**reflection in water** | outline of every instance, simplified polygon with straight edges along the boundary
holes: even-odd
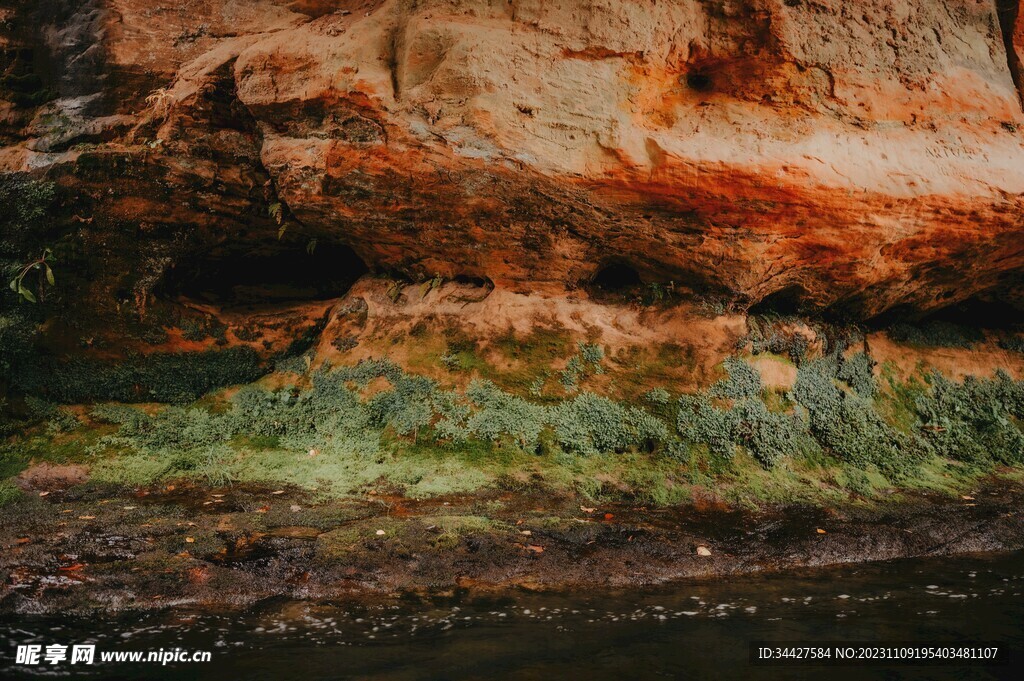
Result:
[[[754,668],[746,663],[750,640],[977,641],[997,642],[1024,653],[1024,554],[894,562],[781,575],[736,577],[629,592],[588,592],[576,594],[518,594],[512,597],[480,597],[363,604],[272,602],[242,613],[166,613],[110,619],[98,625],[94,619],[7,617],[0,625],[0,671],[5,678],[26,668],[12,665],[17,643],[96,643],[98,650],[152,650],[177,647],[214,651],[210,664],[159,666],[106,665],[88,668],[93,678],[248,679],[537,679],[674,679],[678,678],[797,679],[1023,679],[1024,654],[1013,654],[1009,666],[981,668]],[[71,672],[67,665],[35,673]]]

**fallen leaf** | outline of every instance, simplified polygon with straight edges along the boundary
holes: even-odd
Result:
[[[122,506],[123,510],[132,510],[136,509],[136,506]]]
[[[91,515],[82,515],[78,516],[78,519],[84,520],[88,520],[95,519],[95,516]]]
[[[969,500],[973,501],[974,499],[974,497],[969,495],[963,495],[962,494],[961,499],[965,500]]]
[[[587,513],[591,513],[595,512],[596,508],[589,508],[584,506],[580,506],[580,510],[583,512]]]
[[[75,512],[71,509],[65,509],[61,511],[62,513],[69,514]]]
[[[611,513],[605,513],[604,515],[604,519],[606,520],[610,520],[614,518],[614,515]]]
[[[270,506],[269,505],[265,505],[255,510],[258,513],[265,513],[269,511],[270,510]]]
[[[167,487],[166,485],[165,491],[169,491],[168,492],[176,490],[175,489],[175,485],[168,485]]]
[[[26,537],[22,537],[17,539],[17,544],[22,545],[30,543],[30,538]]]
[[[819,534],[827,534],[826,530],[822,529],[823,528],[819,528],[815,531]]]
[[[696,550],[697,555],[706,557],[712,555],[710,549],[705,546],[698,546]]]
[[[47,491],[42,491],[40,492],[39,493],[39,497],[45,497],[49,495],[51,493]]]
[[[59,571],[71,572],[80,570],[86,566],[81,563],[74,563],[73,565],[58,568]]]
[[[521,529],[520,534],[527,536],[531,536],[532,534],[533,533],[529,530],[522,530]]]
[[[539,554],[544,552],[544,547],[537,545],[527,545],[526,548],[530,551]]]
[[[190,536],[186,537],[185,538],[186,543],[193,543],[195,542],[195,538]]]
[[[276,490],[270,493],[273,495],[279,495],[284,494],[284,490]]]
[[[380,529],[376,530],[376,535],[378,536],[382,536],[386,534],[386,533],[383,529]]]
[[[212,497],[216,498],[220,498],[226,495],[222,494],[211,494]]]

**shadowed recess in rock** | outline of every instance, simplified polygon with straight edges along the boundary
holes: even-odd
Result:
[[[639,273],[630,265],[620,262],[612,262],[601,268],[594,276],[591,282],[593,286],[601,290],[615,292],[620,292],[639,287],[642,283]]]
[[[355,281],[368,271],[367,265],[349,246],[334,244],[312,246],[295,243],[283,244],[273,242],[213,251],[172,271],[164,287],[164,296],[181,297],[226,306],[253,306],[315,300],[326,300],[344,295]]]
[[[1015,33],[1020,32],[1024,38],[1024,29],[1019,29],[1018,24],[1020,20],[1020,11],[1018,0],[996,0],[997,13],[1001,32],[1006,52],[1007,65],[1024,109],[1024,66],[1021,62],[1021,57],[1015,44]]]
[[[798,314],[804,308],[807,294],[804,288],[798,285],[791,285],[768,295],[749,308],[749,314],[754,315],[760,315],[773,313],[781,315],[789,315]]]

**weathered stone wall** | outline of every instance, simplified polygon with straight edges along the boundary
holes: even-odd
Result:
[[[3,61],[0,168],[55,182],[59,192],[47,226],[4,257],[26,258],[44,242],[74,244],[56,297],[99,320],[142,318],[168,301],[175,277],[197,259],[232,258],[310,243],[349,245],[371,267],[417,277],[481,276],[514,291],[556,291],[588,280],[609,261],[626,262],[644,279],[722,295],[743,306],[776,294],[813,309],[833,306],[864,319],[900,305],[926,311],[979,296],[1019,303],[1024,262],[1024,118],[1019,87],[1024,25],[1017,2],[997,0],[678,0],[674,2],[578,1],[305,1],[7,0],[1,3]]]

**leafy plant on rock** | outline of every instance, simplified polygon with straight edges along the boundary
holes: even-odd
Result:
[[[39,257],[21,266],[9,284],[10,289],[28,302],[35,303],[44,296],[44,281],[51,286],[55,286],[55,277],[51,265],[54,260],[51,248],[46,248]],[[26,285],[25,280],[31,272],[37,272],[40,276],[36,294]]]

